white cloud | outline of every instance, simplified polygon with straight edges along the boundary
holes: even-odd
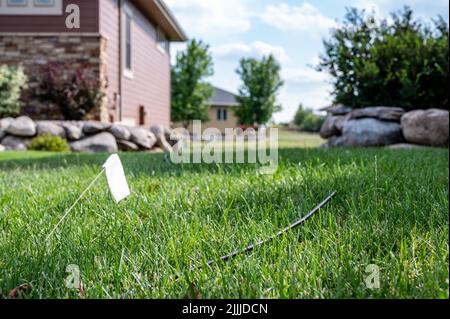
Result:
[[[391,20],[391,13],[401,10],[404,6],[408,6],[413,9],[415,16],[425,21],[435,17],[439,14],[443,15],[448,21],[448,9],[449,5],[448,0],[400,0],[396,1],[386,0],[354,0],[352,6],[361,9],[363,9],[370,13],[374,11],[377,17]]]
[[[317,110],[331,103],[330,91],[332,90],[332,86],[327,82],[331,79],[327,74],[315,71],[313,68],[305,66],[306,67],[284,67],[282,70],[282,76],[285,82],[285,85],[279,95],[279,101],[283,106],[283,111],[274,115],[275,120],[278,122],[288,122],[292,120],[299,105],[301,102],[306,107]]]
[[[282,76],[286,82],[292,85],[298,85],[319,84],[324,83],[330,79],[329,75],[325,73],[317,71],[311,67],[306,66],[304,67],[288,67],[282,69]]]
[[[249,10],[246,6],[246,0],[165,0],[169,7],[174,11],[177,18],[185,30],[187,30],[190,36],[220,36],[245,32],[249,30],[251,25]]]
[[[262,56],[266,56],[270,54],[274,55],[280,63],[285,63],[289,61],[289,57],[286,51],[283,47],[279,46],[275,46],[264,42],[259,41],[255,41],[251,43],[247,43],[239,42],[226,44],[214,47],[211,50],[213,54],[217,57],[223,57],[233,59],[239,59],[243,57],[252,57],[261,58]]]
[[[336,26],[336,22],[332,19],[324,15],[315,7],[306,2],[298,6],[290,6],[289,4],[283,3],[272,5],[268,5],[260,16],[262,21],[283,31],[294,31],[307,32],[313,35],[321,35]]]

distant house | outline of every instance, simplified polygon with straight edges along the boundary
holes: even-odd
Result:
[[[239,128],[239,123],[238,119],[235,114],[235,108],[239,106],[235,95],[232,93],[216,87],[214,87],[214,95],[206,102],[209,106],[208,114],[209,120],[202,122],[202,130],[209,128],[218,128],[223,135],[226,128]],[[188,130],[192,133],[192,125],[189,125]],[[180,123],[176,123],[175,126],[180,127],[183,125]]]
[[[209,121],[205,122],[203,125],[204,128],[214,127],[219,129],[223,133],[225,133],[225,128],[235,128],[239,127],[238,119],[235,115],[235,108],[239,105],[234,94],[219,88],[214,87],[214,95],[209,99],[208,104],[210,105],[209,110]]]
[[[106,99],[92,117],[105,122],[124,122],[129,124],[144,125],[159,124],[170,125],[170,42],[181,42],[187,39],[183,31],[162,0],[0,0],[0,64],[16,65],[22,64],[32,81],[39,81],[38,66],[52,62],[70,63],[75,68],[94,71],[105,91]],[[42,106],[25,110],[32,118],[57,119],[61,115],[49,106]],[[79,24],[76,18],[79,11]]]

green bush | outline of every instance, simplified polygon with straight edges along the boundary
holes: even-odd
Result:
[[[324,118],[314,113],[313,110],[306,108],[305,109],[301,103],[296,113],[293,121],[296,126],[302,130],[306,132],[319,132],[323,123],[324,123]]]
[[[0,118],[10,116],[14,116],[19,115],[22,104],[20,100],[22,88],[26,87],[27,79],[22,67],[12,67],[5,65],[0,65]]]
[[[449,33],[448,24],[441,16],[434,19],[432,24],[423,22],[419,19],[415,18],[411,9],[407,7],[402,11],[392,14],[391,20],[371,18],[367,12],[358,10],[354,8],[348,11],[341,26],[333,30],[330,39],[324,42],[325,50],[317,69],[330,74],[333,79],[334,91],[334,103],[356,108],[381,105],[402,107],[408,110],[429,107],[448,109],[449,101]]]
[[[40,136],[33,139],[29,147],[30,150],[40,151],[59,152],[69,152],[70,148],[68,142],[64,139],[58,136],[55,136],[48,134]]]
[[[306,132],[319,132],[324,122],[324,118],[311,112],[312,113],[307,114],[301,126],[301,129]]]

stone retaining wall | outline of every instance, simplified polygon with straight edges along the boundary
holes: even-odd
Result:
[[[422,146],[448,147],[449,143],[449,111],[440,109],[415,110],[407,113],[402,108],[390,107],[371,107],[351,110],[345,107],[340,107],[329,110],[329,115],[322,127],[321,132],[321,137],[328,140],[324,147],[366,147],[387,146],[390,148],[416,148]]]
[[[70,34],[38,35],[0,34],[0,65],[6,64],[12,66],[22,65],[28,77],[30,87],[39,85],[43,76],[42,71],[44,65],[55,62],[60,63],[68,63],[75,69],[82,69],[91,72],[98,78],[100,85],[100,90],[105,90],[107,86],[107,77],[106,50],[107,40],[99,34],[82,34],[78,35]],[[32,100],[27,102],[26,106],[22,109],[22,113],[34,119],[47,120],[55,120],[64,118],[62,115],[58,106],[51,103],[44,103]],[[89,114],[89,119],[109,122],[107,106],[107,99],[106,96],[100,107]]]
[[[117,124],[108,124],[100,122],[90,121],[79,122],[65,121],[34,121],[28,117],[23,116],[16,118],[6,118],[0,120],[0,151],[11,150],[27,150],[33,138],[37,136],[48,134],[69,140],[68,141],[73,152],[107,152],[112,153],[120,151],[157,151],[172,152],[172,145],[179,141],[173,137],[170,130],[160,125],[155,125],[147,129],[140,127],[134,127]]]

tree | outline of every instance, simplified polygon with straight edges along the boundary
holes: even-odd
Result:
[[[179,52],[176,58],[176,62],[171,71],[172,85],[172,120],[176,122],[182,122],[185,127],[189,126],[190,121],[197,120],[208,120],[208,106],[206,102],[213,94],[213,89],[211,85],[205,82],[205,78],[213,75],[213,63],[212,58],[209,52],[209,46],[200,41],[193,39],[188,44],[185,52]]]
[[[310,111],[309,109],[305,109],[303,105],[304,104],[300,104],[296,113],[294,117],[293,124],[294,124],[298,127],[301,127],[307,115]]]
[[[333,30],[331,39],[324,41],[325,50],[317,69],[330,74],[334,79],[334,102],[356,108],[377,105],[397,106],[409,109],[429,107],[448,108],[449,82],[448,26],[441,16],[433,22],[431,26],[414,19],[412,10],[406,6],[401,12],[392,14],[392,21],[371,19],[368,24],[368,16],[364,10],[360,11],[354,8],[347,11],[342,27]]]
[[[272,55],[267,56],[269,57],[264,57],[259,61],[253,58],[240,60],[240,66],[236,72],[240,76],[243,83],[239,90],[239,95],[237,99],[240,105],[234,112],[239,119],[240,124],[249,125],[255,125],[266,124],[272,117],[273,113],[280,111],[281,107],[277,104],[276,100],[277,94],[283,83],[280,76],[280,65]]]
[[[304,131],[309,132],[319,132],[324,121],[324,118],[318,115],[316,115],[312,109],[305,108],[301,103],[295,115],[293,123],[299,128]]]

